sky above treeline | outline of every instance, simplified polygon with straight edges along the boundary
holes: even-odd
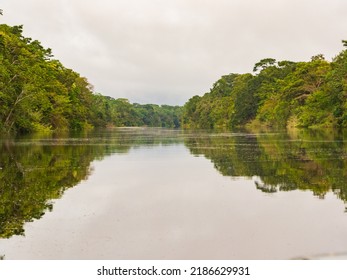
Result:
[[[3,11],[0,22],[12,25],[24,24],[24,35],[40,41],[44,47],[52,49],[54,56],[66,66],[87,77],[96,92],[116,98],[126,98],[133,103],[150,103],[176,105],[183,105],[192,95],[202,95],[210,89],[215,81],[221,76],[230,73],[241,73],[252,72],[254,64],[261,59],[270,57],[278,60],[309,61],[312,55],[323,54],[329,61],[342,50],[341,40],[347,40],[347,0],[156,0],[1,0],[0,7]]]

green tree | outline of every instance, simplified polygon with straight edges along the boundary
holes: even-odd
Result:
[[[256,115],[258,104],[258,98],[256,95],[256,91],[259,86],[257,79],[255,79],[253,75],[249,74],[244,74],[237,77],[234,82],[234,86],[232,91],[233,107],[233,113],[231,117],[231,126],[238,126],[243,125],[253,119]]]
[[[26,132],[33,130],[33,126],[40,122],[40,117],[37,113],[37,107],[31,105],[32,103],[37,104],[39,99],[41,99],[44,93],[45,81],[45,62],[50,56],[50,50],[46,50],[40,46],[39,41],[33,41],[29,38],[22,37],[22,26],[9,27],[1,24],[0,29],[1,62],[2,61],[0,92],[1,104],[1,112],[2,126],[5,131],[17,130]]]
[[[258,62],[254,65],[253,72],[257,72],[259,69],[263,70],[267,68],[268,67],[275,65],[276,61],[276,59],[270,58],[267,58],[263,59]]]

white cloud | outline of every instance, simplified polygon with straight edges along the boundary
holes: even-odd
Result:
[[[208,0],[59,0],[4,0],[0,7],[4,9],[4,16],[0,19],[9,24],[24,24],[25,34],[39,40],[47,47],[52,48],[55,56],[67,66],[87,77],[97,91],[109,96],[130,98],[130,102],[182,104],[192,96],[205,93],[219,76],[232,72],[250,72],[254,64],[261,59],[267,57],[292,60],[307,60],[313,55],[323,52],[329,60],[342,49],[341,40],[345,38],[347,22],[347,4],[346,0],[315,1],[289,0]]]

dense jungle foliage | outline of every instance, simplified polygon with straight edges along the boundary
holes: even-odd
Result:
[[[202,96],[193,96],[183,107],[151,104],[131,104],[127,99],[121,98],[116,99],[93,92],[93,88],[86,79],[74,71],[66,68],[57,60],[53,58],[51,49],[45,49],[39,41],[24,37],[21,26],[10,26],[2,24],[0,30],[0,132],[17,133],[58,131],[67,130],[87,130],[95,127],[130,126],[145,126],[175,128],[182,126],[186,128],[230,128],[244,126],[267,126],[276,128],[289,126],[306,127],[347,127],[347,50],[344,50],[330,62],[321,55],[313,56],[309,62],[276,61],[272,58],[263,59],[254,65],[253,73],[224,75],[215,83],[210,91]],[[347,41],[342,42],[347,48]]]
[[[223,76],[215,83],[210,91],[201,97],[196,95],[190,99],[183,108],[182,125],[187,128],[229,128],[247,125],[276,127],[277,128],[289,126],[304,127],[347,127],[347,50],[343,50],[330,62],[326,61],[323,55],[313,56],[309,62],[276,61],[272,58],[263,59],[254,65],[253,74],[231,74]],[[347,47],[347,41],[342,41],[344,46]]]
[[[180,107],[164,105],[160,106],[151,104],[144,105],[132,104],[126,99],[116,99],[94,93],[92,87],[85,78],[72,70],[66,68],[57,60],[53,58],[51,49],[45,49],[39,41],[24,37],[22,33],[22,26],[10,26],[2,24],[0,28],[0,132],[12,132],[23,133],[40,131],[73,130],[85,130],[95,127],[118,126],[138,126],[175,127],[179,126]]]

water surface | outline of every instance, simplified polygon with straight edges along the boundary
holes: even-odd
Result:
[[[149,129],[118,129],[82,135],[51,137],[31,137],[1,140],[0,169],[0,254],[7,259],[279,259],[329,257],[336,258],[344,257],[347,250],[347,215],[345,207],[347,196],[347,148],[343,133],[317,131],[273,132],[264,133],[184,131]]]

